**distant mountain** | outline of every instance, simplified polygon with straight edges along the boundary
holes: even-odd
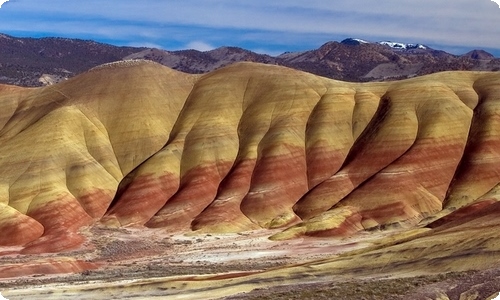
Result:
[[[276,64],[279,60],[268,55],[259,54],[237,47],[221,47],[216,49],[204,52],[193,50],[167,51],[156,49],[147,49],[124,57],[123,59],[142,59],[151,60],[167,66],[174,69],[192,74],[205,73],[236,62],[246,61],[270,64]]]
[[[144,59],[154,61],[180,71],[197,74],[211,71],[236,62],[245,61],[282,65],[338,80],[359,82],[366,81],[380,81],[407,78],[447,70],[500,70],[500,60],[484,50],[475,50],[460,56],[433,49],[425,45],[383,41],[379,42],[371,42],[361,39],[351,38],[338,42],[328,42],[317,49],[300,52],[287,52],[275,57],[235,47],[222,47],[208,51],[187,50],[173,51],[162,50],[153,48],[119,47],[87,40],[60,38],[17,38],[0,33],[0,83],[4,83],[25,86],[37,86],[55,83],[83,72],[99,64],[128,59]]]
[[[486,60],[491,60],[495,58],[493,55],[483,50],[473,50],[461,56],[473,59]]]
[[[95,66],[105,63],[119,60],[128,55],[145,49],[146,48],[121,47],[100,43],[94,41],[62,38],[18,38],[10,36],[4,34],[0,34],[0,83],[5,83],[26,86],[35,86],[43,84],[39,80],[42,76],[47,80],[62,78],[67,78],[83,72]]]
[[[395,50],[402,50],[421,49],[428,49],[430,48],[426,46],[421,44],[412,44],[396,42],[388,41],[381,41],[376,43],[378,44],[386,46],[387,46]],[[365,40],[353,38],[348,38],[340,42],[343,44],[350,45],[368,44],[373,43]]]
[[[383,42],[379,42],[379,44],[387,46],[393,49],[400,50],[420,49],[426,50],[428,47],[424,45],[420,44],[409,44],[396,42],[386,41],[381,41]]]
[[[342,44],[349,45],[355,45],[366,44],[371,43],[365,40],[353,38],[348,38],[341,41]]]

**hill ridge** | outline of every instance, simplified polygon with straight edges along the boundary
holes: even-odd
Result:
[[[305,51],[284,53],[275,57],[257,53],[237,47],[226,46],[204,52],[191,49],[171,51],[149,48],[119,47],[94,41],[63,38],[19,38],[7,36],[0,40],[0,83],[28,86],[50,85],[67,79],[101,64],[126,59],[148,59],[181,71],[194,74],[206,73],[239,61],[248,61],[282,65],[333,79],[357,82],[393,80],[408,78],[446,70],[477,70],[494,71],[500,69],[500,59],[482,50],[462,55],[453,55],[440,50],[417,48],[404,50],[375,43],[359,43],[355,45],[345,42],[328,42],[315,49]]]
[[[0,101],[4,115],[0,132],[0,165],[5,175],[0,183],[3,202],[0,217],[1,245],[23,247],[22,253],[56,252],[77,247],[84,240],[77,234],[82,227],[100,223],[110,226],[146,226],[176,232],[239,232],[257,229],[282,229],[272,239],[285,239],[303,236],[348,236],[364,230],[395,225],[410,228],[442,217],[459,208],[497,198],[496,187],[500,181],[493,171],[500,157],[493,149],[498,135],[495,130],[500,74],[493,72],[445,72],[395,82],[347,83],[280,66],[242,62],[201,76],[181,73],[149,61],[119,62],[124,68],[101,67],[50,87],[20,88],[5,86]]]

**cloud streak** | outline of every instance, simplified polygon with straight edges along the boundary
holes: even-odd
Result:
[[[206,51],[213,50],[215,47],[209,44],[202,41],[194,41],[189,43],[183,48],[188,49],[192,49],[200,51]]]
[[[125,44],[146,43],[161,45],[165,48],[177,48],[197,42],[200,49],[229,45],[267,49],[271,52],[283,47],[283,50],[310,49],[330,40],[336,40],[348,37],[358,37],[371,40],[398,39],[404,42],[417,42],[452,48],[481,48],[500,49],[500,41],[497,37],[500,24],[500,9],[490,0],[457,0],[451,1],[437,0],[384,0],[380,1],[362,0],[339,0],[335,1],[311,0],[266,1],[262,0],[247,1],[239,0],[185,0],[181,1],[133,0],[88,0],[77,6],[69,0],[51,0],[50,6],[39,0],[17,0],[0,11],[0,32],[39,36],[44,35],[61,35],[72,37],[89,38]]]

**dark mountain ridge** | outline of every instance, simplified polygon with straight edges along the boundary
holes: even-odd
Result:
[[[236,62],[246,61],[281,65],[334,79],[357,82],[401,79],[449,70],[476,70],[493,71],[500,70],[500,59],[483,50],[474,50],[463,55],[455,55],[420,44],[408,44],[393,42],[382,42],[374,43],[352,38],[337,42],[328,42],[317,49],[300,52],[287,52],[275,57],[236,47],[222,47],[208,51],[187,50],[169,51],[152,48],[120,47],[88,40],[61,38],[18,38],[0,33],[0,83],[28,86],[37,86],[54,83],[68,78],[101,64],[125,59],[144,59],[154,61],[180,71],[197,74],[211,71]]]
[[[5,83],[23,86],[36,86],[41,85],[39,78],[44,74],[50,74],[54,76],[59,76],[63,78],[67,78],[83,72],[95,66],[112,61],[120,60],[125,56],[142,50],[145,48],[127,47],[118,47],[89,40],[85,40],[62,38],[18,38],[2,34],[0,34],[0,82]]]

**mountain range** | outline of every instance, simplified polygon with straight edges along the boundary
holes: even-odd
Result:
[[[88,40],[61,38],[21,38],[0,34],[0,83],[31,87],[52,84],[72,77],[100,64],[129,59],[143,59],[150,60],[180,71],[193,74],[206,73],[236,62],[246,61],[285,66],[329,78],[354,82],[379,81],[401,79],[449,70],[471,70],[494,71],[500,70],[500,59],[483,50],[474,50],[462,55],[455,55],[420,44],[410,44],[386,41],[374,43],[359,39],[350,38],[339,42],[328,42],[317,49],[300,52],[286,52],[277,56],[261,54],[237,47],[222,47],[208,51],[186,50],[170,51],[153,48],[135,47],[120,47]]]

